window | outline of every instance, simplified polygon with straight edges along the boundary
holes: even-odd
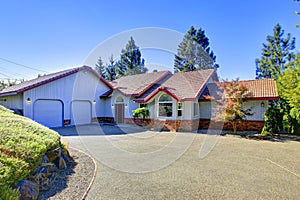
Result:
[[[159,111],[158,115],[162,117],[172,117],[173,115],[172,111],[173,107],[173,100],[169,95],[165,94],[163,94],[159,99]]]
[[[183,108],[183,106],[181,102],[178,102],[177,107],[177,116],[180,117],[182,116]]]
[[[120,96],[116,98],[116,103],[120,103],[124,102],[123,98]]]
[[[199,116],[199,104],[198,103],[194,103],[194,117],[197,116]]]
[[[141,103],[139,104],[139,108],[147,107],[147,104]]]

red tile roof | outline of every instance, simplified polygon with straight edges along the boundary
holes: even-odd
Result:
[[[84,70],[92,72],[94,74],[101,80],[110,88],[112,89],[112,88],[111,84],[102,77],[94,70],[90,67],[86,66],[81,66],[83,67],[74,68],[58,72],[45,75],[37,77],[37,78],[27,81],[21,83],[4,89],[0,91],[0,96],[6,96],[19,94],[29,90],[40,86],[51,82],[57,80]]]
[[[247,87],[252,96],[251,98],[275,98],[279,97],[278,91],[277,90],[276,81],[273,79],[258,79],[256,80],[250,80],[240,81],[240,83]]]
[[[155,84],[166,78],[167,76],[171,74],[171,72],[167,71],[162,71],[158,72],[148,73],[143,74],[124,76],[111,82],[110,82],[116,90],[120,91],[123,94],[127,96],[136,96],[136,97],[140,96],[149,90]]]
[[[181,72],[173,74],[173,75],[148,95],[143,98],[140,98],[135,101],[140,102],[147,102],[153,98],[156,94],[162,91],[168,94],[174,98],[179,101],[193,101],[199,98],[199,96],[207,83],[210,77],[212,77],[215,71],[212,69],[209,69],[205,70],[201,70],[189,72]]]
[[[259,79],[255,80],[240,80],[239,83],[244,85],[248,90],[251,96],[247,99],[264,100],[277,100],[279,99],[279,95],[277,90],[276,81],[273,79]],[[210,100],[206,100],[204,96],[209,94],[216,97],[218,96],[217,93],[218,88],[216,84],[212,83],[213,84],[208,84],[207,86],[201,95],[200,100],[201,101],[208,101]]]

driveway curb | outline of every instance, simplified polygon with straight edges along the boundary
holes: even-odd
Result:
[[[98,166],[97,163],[93,157],[89,154],[85,152],[74,147],[68,147],[70,148],[80,152],[86,155],[91,158],[95,166],[94,172],[91,180],[89,185],[88,186],[88,187],[83,195],[81,199],[84,200],[85,200],[93,184],[98,170]]]

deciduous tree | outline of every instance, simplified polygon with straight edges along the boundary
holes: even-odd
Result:
[[[279,83],[278,88],[280,93],[282,97],[286,100],[290,107],[289,112],[291,119],[289,120],[293,123],[290,124],[290,132],[300,134],[300,54],[297,54],[295,61],[289,63],[288,68],[279,78]]]
[[[238,78],[231,81],[216,82],[218,89],[216,92],[217,96],[207,96],[206,98],[210,99],[217,104],[214,109],[214,113],[213,120],[218,121],[222,121],[230,123],[232,125],[234,134],[236,134],[237,129],[237,125],[248,116],[252,114],[251,109],[245,106],[246,99],[252,96],[252,95],[249,91],[246,86],[239,82]]]

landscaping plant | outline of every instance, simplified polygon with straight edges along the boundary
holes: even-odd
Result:
[[[0,107],[0,182],[0,199],[8,199],[6,195],[12,194],[13,197],[15,193],[13,189],[19,182],[27,177],[36,170],[41,161],[44,154],[49,150],[55,149],[60,146],[60,138],[59,134],[29,119],[12,113],[13,112],[1,106]]]

